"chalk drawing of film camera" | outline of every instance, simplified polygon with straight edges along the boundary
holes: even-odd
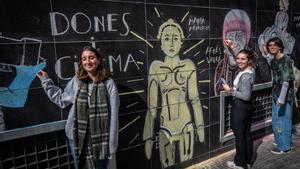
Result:
[[[16,76],[16,67],[25,66],[33,66],[46,61],[45,60],[45,59],[40,56],[41,51],[42,41],[38,39],[30,38],[26,37],[19,39],[12,38],[0,35],[0,78],[1,76],[0,85],[1,87],[5,87],[9,86]]]
[[[0,61],[0,72],[12,72],[14,66],[31,66],[36,65],[42,62],[45,62],[45,59],[41,57],[40,56],[41,51],[42,41],[37,39],[32,38],[28,38],[16,39],[8,37],[2,36],[0,36],[0,50],[1,54]]]
[[[17,39],[1,36],[0,37],[0,79],[0,106],[9,107],[22,107],[25,105],[31,83],[34,79],[36,77],[36,73],[45,67],[45,59],[40,57],[41,47],[41,41],[36,39],[31,38],[27,38]]]

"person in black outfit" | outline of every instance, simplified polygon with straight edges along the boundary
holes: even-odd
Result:
[[[231,112],[231,123],[234,135],[235,135],[236,153],[234,161],[228,161],[227,164],[230,168],[237,169],[250,168],[252,164],[253,148],[253,144],[251,132],[251,127],[253,108],[251,100],[252,94],[252,89],[254,82],[255,78],[255,74],[252,65],[253,52],[246,49],[244,49],[237,53],[236,62],[238,66],[238,72],[233,83],[233,87],[230,87],[227,83],[223,84],[223,89],[233,96],[233,100]]]

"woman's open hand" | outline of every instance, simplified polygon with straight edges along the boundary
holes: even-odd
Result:
[[[237,48],[237,44],[235,43],[233,43],[235,42],[229,39],[225,39],[227,40],[224,40],[225,45],[231,50],[233,50],[236,46]]]

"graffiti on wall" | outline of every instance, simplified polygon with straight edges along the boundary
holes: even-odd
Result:
[[[121,139],[118,151],[118,161],[119,165],[128,164],[128,151],[134,154],[133,161],[140,161],[141,164],[133,164],[130,168],[148,168],[137,166],[151,163],[154,167],[158,163],[163,169],[180,162],[192,159],[202,153],[206,153],[220,146],[218,141],[214,141],[218,136],[204,131],[204,123],[207,131],[214,130],[211,125],[219,122],[218,102],[214,102],[215,96],[223,89],[218,82],[222,76],[230,84],[236,72],[234,56],[222,42],[226,39],[231,39],[241,49],[249,45],[252,27],[257,23],[251,23],[249,15],[243,10],[234,8],[229,5],[222,9],[216,9],[212,2],[199,7],[192,7],[187,10],[186,6],[180,6],[177,1],[172,5],[157,5],[140,3],[112,2],[107,1],[87,2],[72,2],[73,7],[77,6],[81,9],[64,10],[71,5],[65,1],[55,1],[51,11],[46,7],[44,14],[39,13],[36,17],[43,22],[41,30],[30,32],[20,32],[21,36],[11,33],[12,37],[22,37],[18,39],[14,39],[1,33],[0,41],[9,41],[20,46],[10,51],[17,51],[15,57],[18,61],[8,61],[5,56],[0,58],[0,73],[5,74],[5,79],[10,73],[12,78],[10,83],[2,85],[2,75],[0,82],[0,108],[0,128],[2,123],[3,113],[17,115],[22,111],[33,112],[33,117],[42,113],[31,108],[17,112],[17,105],[28,107],[31,99],[37,105],[36,101],[45,102],[47,100],[28,96],[28,88],[34,84],[35,72],[42,68],[47,59],[47,68],[53,77],[57,79],[59,85],[64,86],[67,80],[73,77],[78,67],[78,50],[85,45],[90,45],[100,50],[105,57],[107,65],[113,73],[113,77],[117,84],[120,91],[121,104],[119,133]],[[281,13],[275,21],[276,29],[286,31],[287,17]],[[44,115],[63,111],[51,109],[52,104],[45,104],[49,111],[45,110]],[[42,41],[38,39],[43,39],[43,54],[44,60],[40,57]],[[65,114],[59,114],[55,120],[65,119]],[[219,11],[224,21],[211,20],[210,18],[220,18]],[[25,90],[21,93],[16,93],[15,87]],[[38,2],[45,5],[35,5],[37,6],[47,6],[46,2]],[[26,25],[21,25],[19,30],[23,30]],[[0,50],[6,55],[11,52]],[[30,17],[35,17],[34,13],[29,13]],[[203,141],[211,141],[208,146]],[[284,3],[284,9],[287,9],[288,4]],[[21,38],[26,36],[39,38]],[[287,38],[289,33],[282,33]],[[36,118],[37,123],[43,118]],[[11,98],[11,102],[3,98]],[[1,43],[1,48],[7,43]],[[25,71],[28,76],[22,76]],[[34,123],[24,122],[25,125]],[[293,44],[291,39],[287,43]],[[209,139],[203,135],[210,135]],[[282,8],[280,12],[286,13]],[[267,31],[269,35],[273,31]],[[5,109],[6,106],[13,109]],[[17,123],[11,122],[12,126]],[[213,36],[209,35],[218,32]],[[214,66],[217,66],[214,73]]]
[[[4,32],[0,33],[0,49],[1,53],[0,62],[0,107],[2,107],[0,113],[0,124],[4,123],[4,114],[6,117],[6,129],[15,128],[22,125],[28,125],[37,124],[41,121],[46,121],[49,116],[54,120],[61,119],[65,119],[64,113],[57,117],[58,111],[52,113],[49,107],[47,116],[33,118],[26,120],[24,119],[21,124],[12,120],[13,116],[18,113],[25,112],[22,114],[42,114],[35,110],[37,106],[31,109],[29,105],[34,103],[37,98],[29,96],[39,93],[44,94],[38,83],[36,85],[34,80],[38,71],[46,67],[49,75],[59,86],[63,87],[67,81],[73,77],[78,67],[78,55],[79,51],[83,46],[90,45],[100,50],[106,58],[107,67],[114,73],[114,79],[117,76],[123,77],[131,74],[140,75],[146,71],[144,67],[145,59],[144,48],[138,48],[142,45],[135,43],[122,43],[118,42],[121,38],[126,39],[130,28],[130,19],[131,13],[126,9],[115,12],[110,11],[99,13],[98,8],[81,9],[82,12],[66,11],[57,9],[57,11],[48,11],[47,1],[33,5],[25,5],[24,10],[28,10],[30,6],[42,6],[47,8],[44,13],[40,13],[36,16],[29,11],[24,15],[17,15],[19,19],[29,22],[25,25],[13,23],[11,25],[11,20],[2,13],[0,15],[0,19],[4,24],[0,28]],[[45,100],[44,95],[36,101],[40,101],[47,106],[52,106],[51,100]],[[29,21],[32,19],[39,21],[43,21],[39,26],[33,27]],[[18,27],[19,32],[9,32],[12,30],[4,26]],[[35,31],[32,32],[23,31],[28,26]],[[102,40],[106,38],[110,40],[110,43],[106,43]],[[67,3],[62,2],[61,7]],[[117,48],[122,48],[122,50],[114,50]],[[88,3],[92,6],[96,3]],[[5,8],[10,9],[9,4]],[[139,9],[132,13],[138,13]],[[92,12],[91,9],[97,9]],[[119,6],[113,8],[112,11]],[[111,43],[112,39],[116,39]],[[19,112],[17,108],[21,108]]]
[[[36,73],[45,67],[45,60],[40,56],[41,42],[40,40],[31,38],[13,39],[15,38],[6,37],[1,35],[0,40],[3,44],[4,42],[9,43],[15,43],[19,45],[13,49],[16,51],[10,51],[13,53],[17,52],[18,56],[14,56],[19,58],[15,60],[15,63],[10,63],[4,62],[0,63],[0,73],[10,77],[9,78],[13,80],[4,86],[0,86],[0,130],[5,130],[2,107],[19,108],[24,106],[28,96],[29,88],[32,82],[36,76]],[[32,46],[32,43],[36,43],[36,47],[37,49],[35,54],[32,50],[28,50],[29,46]]]
[[[288,1],[286,1],[287,4],[283,6],[281,6],[281,10],[277,12],[274,22],[275,23],[271,26],[266,28],[263,33],[259,36],[258,43],[259,48],[262,54],[266,57],[266,53],[264,51],[265,45],[268,40],[273,37],[279,37],[283,42],[285,49],[284,48],[284,53],[289,54],[289,55],[292,54],[295,42],[295,38],[289,33],[287,31],[289,17],[286,11],[288,6]]]
[[[23,107],[27,98],[29,87],[31,83],[36,76],[36,73],[40,70],[45,67],[45,63],[40,63],[45,61],[40,55],[41,41],[37,39],[29,38],[23,38],[19,40],[3,36],[0,36],[0,41],[8,41],[7,43],[11,42],[18,43],[22,43],[18,45],[20,46],[19,50],[19,59],[16,64],[6,63],[0,63],[0,72],[8,74],[10,73],[12,74],[15,70],[16,75],[11,83],[6,86],[0,86],[0,106],[5,107]],[[29,44],[37,41],[37,53],[29,52],[26,48]],[[32,63],[32,57],[35,57],[35,62],[36,63]],[[32,56],[26,56],[30,54]],[[32,66],[31,64],[36,64]]]
[[[244,48],[249,42],[251,34],[251,25],[250,20],[246,12],[242,10],[238,9],[231,9],[226,15],[224,19],[222,36],[223,42],[227,39],[229,39],[234,43],[236,44],[236,50],[238,51]],[[219,95],[220,91],[224,90],[223,89],[221,82],[220,84],[219,82],[221,78],[224,78],[228,84],[232,84],[236,69],[235,58],[234,54],[229,50],[227,46],[223,43],[224,45],[224,57],[218,64],[215,71],[214,82],[214,89],[215,95]]]
[[[289,16],[287,12],[289,6],[289,2],[288,0],[282,1],[284,0],[280,0],[279,3],[280,7],[280,11],[277,12],[273,25],[269,27],[267,27],[259,37],[258,40],[258,44],[260,51],[264,57],[270,57],[266,54],[265,49],[266,51],[266,47],[265,45],[268,40],[274,37],[278,37],[282,40],[284,47],[284,53],[290,55],[292,54],[295,44],[295,38],[288,32],[287,31],[289,20]],[[296,94],[300,86],[300,70],[294,65],[293,64],[293,69],[295,76],[294,86],[295,90],[294,89],[296,98],[297,96]],[[296,106],[298,107],[298,103],[296,100]]]
[[[222,85],[223,84],[219,82],[221,78],[225,79],[227,83],[232,84],[234,78],[238,70],[235,61],[235,55],[241,50],[245,48],[252,50],[254,53],[255,58],[253,60],[253,66],[255,70],[256,77],[254,82],[257,84],[271,81],[271,72],[267,62],[266,58],[262,55],[256,52],[250,47],[249,43],[251,35],[251,24],[250,19],[248,15],[244,10],[238,9],[231,9],[226,15],[224,19],[223,26],[222,39],[224,47],[224,56],[222,60],[218,64],[215,71],[214,80],[214,93],[217,97],[223,89]],[[234,46],[235,46],[233,50],[229,49],[224,42],[225,40],[229,40],[233,42]]]
[[[175,156],[176,150],[179,154],[179,162],[184,161],[192,158],[194,149],[194,131],[196,131],[199,138],[200,142],[204,142],[204,128],[202,108],[199,98],[196,73],[196,65],[189,59],[185,59],[181,60],[178,54],[181,48],[184,38],[184,34],[181,26],[172,19],[169,19],[160,26],[157,37],[161,42],[161,49],[165,55],[164,61],[153,61],[150,66],[148,84],[148,99],[147,97],[148,110],[145,122],[143,139],[146,141],[145,146],[145,154],[149,160],[151,157],[154,138],[154,125],[157,117],[159,120],[159,153],[163,168],[174,165],[176,161]],[[158,112],[158,104],[159,96],[161,100],[162,111]],[[192,115],[188,102],[191,102],[194,115]],[[192,121],[192,116],[194,116],[195,122]],[[192,127],[196,125],[196,130]]]

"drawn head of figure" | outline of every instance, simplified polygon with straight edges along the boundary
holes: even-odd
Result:
[[[287,11],[289,6],[289,0],[279,0],[279,2],[280,10],[285,11]]]
[[[253,61],[254,54],[251,50],[245,49],[241,49],[243,50],[239,51],[235,59],[236,59],[236,62],[240,70],[245,70],[247,67],[252,66],[253,62],[252,59]]]
[[[274,25],[280,30],[277,31],[281,31],[277,33],[280,33],[282,31],[286,31],[287,27],[288,27],[288,23],[289,17],[287,13],[288,12],[282,11],[278,11],[280,12],[277,12]]]
[[[294,46],[295,39],[287,31],[288,24],[289,20],[289,17],[286,11],[278,11],[276,15],[276,17],[274,23],[275,24],[270,27],[266,28],[264,32],[260,35],[258,40],[259,48],[264,57],[266,54],[264,51],[265,46],[267,48],[265,45],[266,43],[270,38],[277,37],[281,39],[286,49],[285,48],[285,53],[291,54],[293,50]]]
[[[267,51],[273,55],[275,55],[280,52],[283,53],[284,51],[284,47],[283,43],[281,39],[277,37],[272,37],[274,38],[269,39],[266,44],[267,50]]]
[[[251,25],[250,20],[246,12],[242,10],[237,9],[233,9],[228,12],[225,17],[223,25],[223,35],[222,33],[223,42],[226,40],[230,40],[234,43],[235,43],[238,50],[238,51],[243,49],[249,42],[251,34]],[[226,47],[224,52],[228,53],[228,49]],[[226,46],[225,43],[224,46]]]
[[[109,76],[110,78],[110,71],[104,67],[103,57],[98,50],[90,46],[84,46],[82,50],[80,56],[79,66],[77,74],[78,79],[83,81],[90,80],[90,75],[91,75],[95,76],[96,80],[97,81],[101,81],[99,82],[106,80]]]
[[[172,19],[169,19],[161,25],[158,32],[157,39],[160,39],[161,41],[161,48],[162,50],[167,56],[172,57],[176,56],[179,52],[183,42],[181,41],[184,39],[184,35],[181,26]]]

